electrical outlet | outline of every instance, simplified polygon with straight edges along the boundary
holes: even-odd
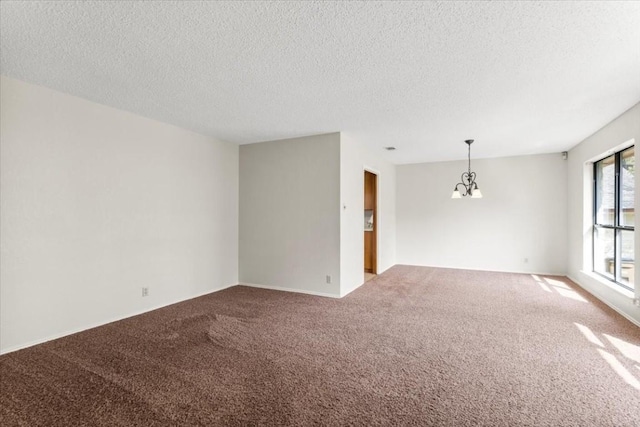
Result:
[[[639,306],[640,306],[640,298],[635,298],[633,301],[634,305]]]
[[[142,297],[145,297],[149,295],[149,288],[147,287],[142,287]]]
[[[332,279],[330,275],[327,275],[326,278],[326,282],[327,284],[331,284],[332,283]]]
[[[528,258],[524,258],[524,263],[528,263],[529,259]]]

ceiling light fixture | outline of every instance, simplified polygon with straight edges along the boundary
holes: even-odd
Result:
[[[471,139],[464,142],[468,145],[468,171],[463,173],[461,177],[461,181],[455,187],[451,198],[457,199],[463,196],[471,196],[471,198],[482,198],[482,194],[475,180],[476,178],[476,172],[471,172],[470,165],[470,154],[471,144],[475,141]],[[459,190],[459,188],[462,184],[463,190],[462,194]]]

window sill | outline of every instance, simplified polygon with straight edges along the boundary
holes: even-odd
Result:
[[[633,291],[627,289],[593,272],[581,270],[583,274],[603,285],[611,289],[632,300],[634,300],[635,296]]]

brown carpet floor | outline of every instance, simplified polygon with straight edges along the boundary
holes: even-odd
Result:
[[[502,273],[396,266],[340,300],[238,286],[0,357],[0,425],[5,426],[143,426],[292,425],[541,426],[640,426],[640,330],[564,278]]]

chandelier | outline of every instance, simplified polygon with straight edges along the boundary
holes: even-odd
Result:
[[[471,196],[471,198],[482,198],[482,194],[476,182],[476,172],[471,172],[470,165],[470,154],[471,144],[475,141],[472,139],[464,141],[468,146],[468,171],[463,173],[461,176],[461,181],[454,188],[452,196],[455,199],[460,198],[463,196]]]

